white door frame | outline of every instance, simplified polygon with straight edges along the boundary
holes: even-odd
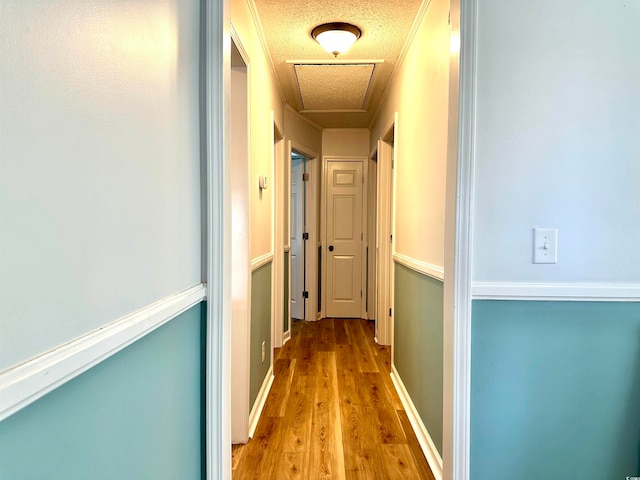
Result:
[[[284,331],[284,266],[285,224],[285,210],[286,200],[284,196],[287,191],[285,180],[286,176],[285,153],[286,142],[281,129],[276,125],[273,110],[271,116],[273,127],[273,155],[272,159],[273,169],[272,194],[274,209],[272,230],[273,234],[272,250],[274,255],[272,274],[273,305],[272,346],[277,349],[283,345]]]
[[[378,292],[377,307],[378,314],[377,325],[377,339],[380,344],[393,346],[393,283],[394,279],[393,270],[393,257],[395,241],[391,241],[395,227],[395,171],[392,167],[392,162],[395,162],[396,150],[388,141],[395,135],[397,120],[397,112],[392,121],[383,131],[385,135],[377,141],[377,210],[376,260]]]
[[[230,345],[231,292],[227,281],[231,269],[229,248],[231,237],[229,199],[230,201],[229,114],[228,94],[230,87],[230,0],[205,0],[203,15],[205,20],[204,31],[204,70],[203,75],[205,83],[203,117],[205,137],[204,167],[206,198],[205,226],[203,252],[203,278],[206,282],[207,298],[206,318],[205,443],[205,467],[207,480],[231,479],[231,419],[231,362]]]
[[[375,320],[375,333],[374,340],[379,344],[378,333],[379,322],[378,301],[378,294],[377,245],[377,208],[378,202],[377,195],[378,163],[377,159],[378,151],[377,146],[370,155],[367,164],[367,200],[366,202],[367,210],[365,240],[365,246],[367,253],[367,276],[366,280],[367,302],[366,308],[367,312],[367,320]]]
[[[476,50],[477,0],[451,0],[450,7],[449,115],[448,122],[449,128],[447,153],[444,278],[443,381],[443,478],[447,480],[468,480],[470,476],[470,411],[472,295],[471,291],[472,269],[474,174],[475,110],[476,98]]]
[[[475,116],[475,86],[476,0],[451,0],[451,35],[452,52],[450,66],[449,124],[460,129],[450,128],[448,155],[445,258],[444,401],[443,470],[445,480],[467,480],[469,476],[469,388],[470,380],[471,266],[473,179]],[[227,281],[230,272],[229,245],[231,238],[229,200],[229,110],[227,101],[230,84],[230,0],[205,0],[203,14],[205,19],[204,36],[205,122],[206,243],[203,247],[203,275],[207,288],[206,331],[206,425],[205,432],[206,480],[231,479],[230,426],[231,399],[230,394],[230,289]],[[461,45],[459,56],[453,47],[456,42]],[[458,99],[461,113],[458,117]]]
[[[318,291],[317,278],[318,270],[317,259],[318,237],[318,226],[317,215],[319,182],[318,173],[318,167],[319,155],[314,151],[294,141],[288,141],[287,153],[290,173],[291,153],[294,151],[304,156],[308,159],[306,163],[309,179],[306,183],[305,213],[306,217],[306,230],[309,235],[306,245],[305,266],[305,283],[309,295],[305,302],[305,321],[317,321],[320,317],[317,312],[318,298]],[[291,208],[289,203],[288,213],[289,229],[288,241],[290,242],[291,234],[291,221],[290,216]],[[290,202],[290,181],[287,194]],[[289,326],[291,321],[291,315],[289,315]],[[288,266],[291,267],[291,261]]]
[[[328,183],[328,161],[349,162],[361,162],[364,179],[362,185],[362,195],[363,235],[367,230],[367,221],[366,223],[368,203],[367,201],[368,195],[367,191],[368,179],[368,158],[365,156],[323,156],[322,169],[323,187],[321,191],[321,224],[326,228],[323,228],[321,248],[322,248],[322,288],[321,311],[321,317],[325,317],[327,297],[327,262],[326,247],[328,244],[327,237],[326,218],[327,196],[326,191]],[[364,238],[361,244],[361,288],[364,289],[364,283],[366,276],[366,259],[365,243]],[[366,303],[363,298],[361,305],[360,318],[367,319]]]
[[[241,135],[241,140],[245,143],[239,148],[244,150],[241,154],[241,158],[231,158],[230,169],[231,209],[237,208],[237,199],[239,199],[239,207],[243,212],[243,224],[239,226],[241,233],[237,239],[233,230],[238,227],[231,218],[232,240],[230,245],[232,266],[231,273],[231,354],[234,361],[231,365],[231,395],[234,400],[231,410],[231,439],[233,443],[246,443],[249,437],[251,408],[250,401],[250,344],[251,322],[251,290],[252,262],[250,256],[251,225],[250,220],[250,104],[251,93],[250,88],[251,66],[249,57],[232,25],[231,26],[231,43],[236,46],[246,68],[245,97],[243,101],[245,112]],[[230,130],[230,155],[233,155],[235,142]],[[231,93],[238,87],[238,82],[234,80],[231,84]],[[230,99],[230,120],[233,116],[232,93]]]

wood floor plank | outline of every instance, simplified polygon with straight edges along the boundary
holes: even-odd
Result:
[[[334,319],[334,332],[336,343],[336,345],[351,345],[352,341],[350,335],[348,331],[346,322],[351,320],[339,319]]]
[[[311,439],[312,415],[314,390],[315,386],[315,377],[311,377],[298,375],[294,375],[294,380],[291,389],[287,406],[287,412],[285,416],[285,431],[283,435],[282,452],[291,453],[309,451]]]
[[[380,473],[383,469],[377,449],[375,432],[372,432],[371,424],[367,419],[364,407],[358,405],[341,403],[340,409],[345,462],[345,473],[347,479],[375,479],[380,478]]]
[[[381,456],[381,461],[385,464],[386,476],[391,480],[420,479],[413,457],[407,444],[386,444],[378,446]]]
[[[386,444],[392,444],[407,443],[407,440],[395,410],[391,409],[384,405],[379,405],[375,407],[365,407],[369,421],[377,428],[377,436],[379,443]]]
[[[259,479],[274,478],[274,471],[281,451],[282,431],[282,423],[283,419],[274,417],[262,417],[259,422],[254,436],[251,440],[244,448],[241,460],[238,464],[236,471],[232,474],[234,479],[244,480],[247,479]]]
[[[391,370],[390,365],[390,360],[389,347],[382,347],[376,359],[381,373],[381,378],[384,383],[389,398],[393,406],[397,410],[405,409],[396,390],[390,375]]]
[[[334,323],[334,319],[326,319],[319,322],[320,326],[320,330],[317,351],[334,351],[336,342],[335,340]]]
[[[342,432],[340,426],[340,413],[338,403],[334,402],[319,402],[314,404],[313,417],[312,440],[309,459],[309,478],[325,480],[336,480],[345,479],[345,471]]]
[[[386,387],[379,373],[362,373],[360,377],[363,385],[364,399],[364,405],[376,407],[381,406],[385,408],[391,408],[392,406],[388,396]]]
[[[336,355],[336,361],[339,366],[340,364],[340,373],[355,373],[359,372],[358,364],[353,350],[350,345],[337,344],[335,349]]]
[[[317,339],[312,337],[303,337],[299,339],[298,346],[299,351],[296,355],[297,362],[296,367],[297,374],[304,376],[310,376],[314,375],[315,363],[317,351]]]
[[[278,359],[283,359],[288,358],[290,359],[295,358],[295,354],[297,350],[297,343],[299,336],[293,333],[294,329],[292,325],[291,331],[292,329],[292,335],[290,339],[286,342],[280,350],[278,357]]]
[[[280,359],[275,361],[274,378],[273,384],[265,405],[262,415],[274,417],[284,417],[292,383],[296,363],[296,359]]]
[[[316,386],[314,400],[316,402],[339,402],[338,387],[338,383],[335,351],[318,351],[317,356]]]
[[[280,458],[275,468],[275,474],[274,479],[295,480],[306,480],[309,478],[308,473],[309,460],[308,462],[309,452],[298,452],[296,453],[283,453]]]
[[[242,454],[246,445],[239,444],[235,444],[233,445],[232,446],[232,471],[236,470],[241,458],[242,458]]]
[[[363,374],[359,372],[352,373],[338,368],[338,381],[340,402],[350,404],[365,405],[366,401],[368,395],[366,391],[366,385],[363,378]]]
[[[371,347],[363,330],[361,321],[352,321],[345,324],[352,340],[352,348],[356,359],[358,363],[358,370],[361,372],[379,372],[379,369]]]

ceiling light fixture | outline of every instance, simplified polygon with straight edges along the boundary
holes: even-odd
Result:
[[[336,57],[350,48],[361,35],[360,29],[352,24],[337,22],[318,25],[312,30],[311,35],[326,51],[332,54]]]

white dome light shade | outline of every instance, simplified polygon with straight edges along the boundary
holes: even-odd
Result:
[[[353,25],[345,23],[329,23],[315,27],[312,32],[312,37],[328,52],[332,54],[336,57],[350,48],[361,35],[360,30]]]

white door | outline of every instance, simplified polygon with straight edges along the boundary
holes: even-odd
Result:
[[[326,201],[327,243],[325,251],[327,258],[327,272],[326,317],[360,318],[362,311],[362,252],[363,230],[363,162],[327,161]]]
[[[290,285],[291,307],[291,317],[297,319],[304,319],[304,300],[303,296],[304,284],[304,246],[302,237],[304,226],[304,188],[303,181],[304,165],[305,159],[294,155],[292,156],[291,179],[291,281]]]

